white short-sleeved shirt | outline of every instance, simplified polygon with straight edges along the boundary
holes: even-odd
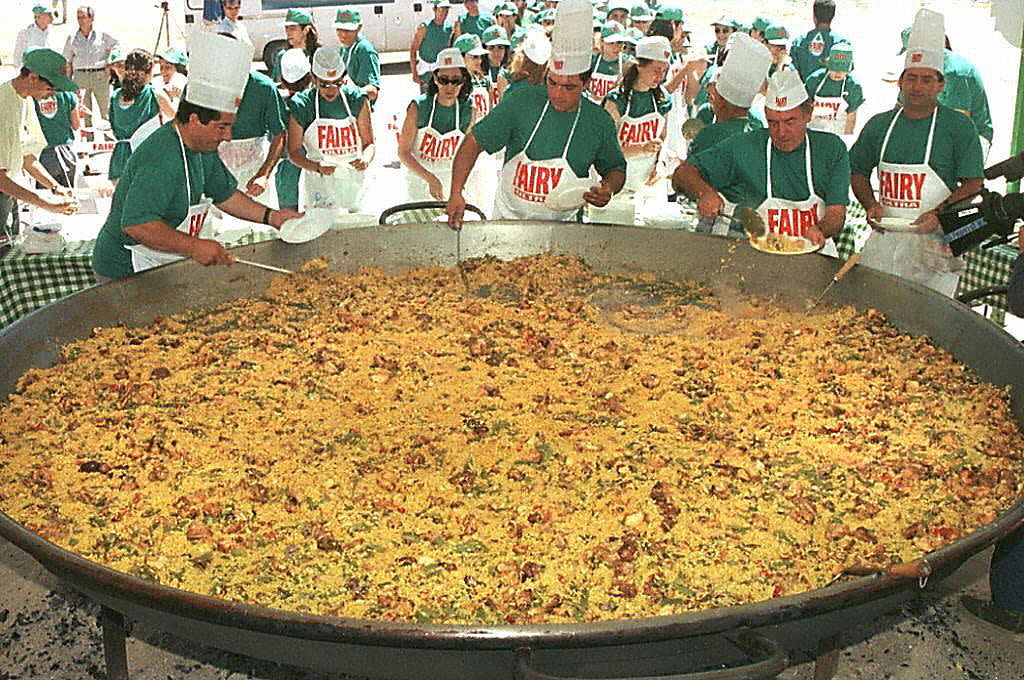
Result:
[[[0,169],[6,170],[9,177],[16,175],[21,169],[24,155],[37,154],[46,146],[46,141],[37,119],[31,99],[18,96],[11,82],[15,76],[10,74],[0,85]]]

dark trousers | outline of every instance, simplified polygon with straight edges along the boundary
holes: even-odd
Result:
[[[1024,527],[1018,529],[996,545],[990,568],[990,587],[993,601],[996,605],[1024,614]]]

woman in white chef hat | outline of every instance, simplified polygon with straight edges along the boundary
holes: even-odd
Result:
[[[667,118],[673,105],[672,98],[662,86],[668,71],[672,50],[669,40],[661,36],[641,38],[637,46],[636,61],[627,64],[618,86],[607,95],[603,105],[617,125],[618,138],[627,162],[626,181],[622,192],[613,199],[607,208],[595,208],[587,211],[592,221],[627,224],[642,223],[643,207],[648,203],[664,204],[667,200],[666,185],[657,175],[658,156],[667,133]]]
[[[470,96],[472,87],[471,78],[460,48],[446,48],[439,53],[426,86],[426,93],[418,96],[408,106],[399,142],[398,154],[405,171],[408,201],[446,200],[451,181],[451,168],[458,148],[473,122],[474,112]]]
[[[353,213],[359,212],[364,191],[365,172],[374,157],[375,149],[369,101],[364,91],[345,83],[345,66],[337,47],[320,47],[314,54],[312,66],[314,88],[295,95],[291,101],[288,128],[288,151],[290,160],[302,170],[300,181],[300,206],[304,210],[317,209]]]

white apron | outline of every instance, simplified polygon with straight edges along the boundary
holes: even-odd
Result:
[[[806,233],[809,228],[817,225],[824,216],[826,205],[823,199],[814,193],[810,143],[810,136],[807,135],[805,145],[805,162],[808,198],[802,201],[795,201],[775,197],[772,184],[771,166],[772,158],[772,142],[769,136],[766,149],[767,161],[766,166],[767,198],[756,210],[765,225],[766,232],[806,238]],[[833,240],[828,238],[822,252],[828,256],[838,257]]]
[[[637,216],[646,214],[644,208],[650,202],[650,208],[660,208],[667,200],[666,182],[660,181],[649,187],[647,181],[658,162],[659,152],[631,156],[627,158],[626,180],[622,191],[614,196],[606,207],[587,206],[588,218],[594,222],[633,225],[637,223]],[[661,140],[666,124],[666,117],[658,112],[653,90],[649,90],[650,95],[655,104],[655,111],[641,116],[630,116],[633,90],[627,96],[626,113],[620,119],[618,127],[618,139],[622,147],[643,145],[649,142]],[[656,200],[660,205],[652,205]]]
[[[915,281],[949,296],[955,293],[963,263],[961,259],[954,257],[942,238],[942,230],[928,234],[872,232],[862,251],[861,264]],[[903,164],[880,161],[878,165],[879,199],[885,217],[895,217],[913,220],[942,203],[952,192],[929,164],[933,146],[937,110],[933,114],[923,163]],[[902,113],[901,108],[893,118],[883,142],[880,159],[884,159],[889,140],[896,122]]]
[[[594,71],[591,76],[585,94],[594,103],[601,105],[606,95],[615,87],[622,72],[622,66],[623,60],[621,52],[618,58],[618,71],[615,75],[597,73],[596,69],[603,59],[599,54],[594,66]]]
[[[667,132],[660,161],[665,165],[663,174],[669,174],[679,163],[687,158],[688,152],[688,142],[682,134],[682,126],[689,118],[688,108],[685,97],[686,83],[685,78],[676,92],[670,93],[672,98],[672,107],[668,114],[667,121]],[[681,60],[676,63],[666,77],[667,81],[674,78],[678,71],[685,68],[686,62]]]
[[[548,194],[558,186],[565,186],[569,183],[583,187],[593,186],[593,178],[579,179],[566,159],[583,106],[578,107],[575,119],[561,157],[535,162],[526,154],[541,125],[544,116],[551,104],[547,102],[523,150],[504,164],[499,181],[499,185],[495,200],[492,219],[566,221],[573,221],[578,210],[562,212],[547,209],[544,202]]]
[[[363,192],[365,173],[351,167],[350,162],[359,158],[363,150],[356,117],[352,113],[343,90],[340,94],[348,116],[343,119],[320,118],[319,95],[315,97],[315,119],[303,134],[303,145],[307,158],[315,162],[337,166],[332,176],[302,170],[300,177],[300,210],[321,209],[353,213],[358,212]]]
[[[473,78],[474,82],[470,95],[477,122],[490,112],[491,108],[491,89],[488,84],[480,85],[476,84],[476,78]]]
[[[265,137],[231,140],[220,144],[218,148],[218,155],[232,174],[238,183],[239,190],[244,192],[248,183],[257,173],[265,161],[269,145]],[[267,197],[269,191],[265,191],[261,196],[256,198],[258,201]]]
[[[832,133],[841,136],[845,135],[848,113],[848,105],[845,99],[847,78],[843,79],[840,96],[834,97],[826,97],[819,94],[822,87],[830,78],[826,75],[816,89],[813,95],[814,108],[812,119],[808,125],[809,129]]]
[[[433,128],[436,103],[436,94],[431,100],[431,112],[427,126],[418,130],[413,153],[420,164],[438,178],[445,190],[445,199],[447,199],[450,189],[453,162],[457,151],[465,135],[460,128],[460,100],[455,100],[455,129],[443,134]],[[428,184],[412,171],[405,169],[408,202],[437,200],[430,194]]]
[[[185,233],[194,238],[210,238],[212,234],[212,227],[206,222],[212,205],[212,199],[202,198],[198,204],[190,206],[184,220],[176,227],[177,231]],[[131,251],[133,270],[137,273],[152,268],[180,260],[185,259],[184,255],[155,250],[139,243],[138,245],[124,246]],[[187,200],[191,201],[192,191],[188,165],[184,145],[179,134],[179,141],[185,173]]]

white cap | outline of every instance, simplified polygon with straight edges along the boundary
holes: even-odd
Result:
[[[189,59],[189,84],[184,97],[189,103],[220,112],[236,113],[241,103],[241,98],[249,77],[253,54],[252,46],[239,40],[207,32],[194,32],[188,41]]]
[[[628,12],[633,8],[633,0],[609,0],[607,7],[607,11],[609,12],[617,10],[624,10]]]
[[[296,83],[311,72],[310,62],[304,51],[299,48],[293,48],[285,51],[281,57],[280,66],[280,70],[283,80],[289,83]]]
[[[552,54],[552,47],[551,42],[543,31],[529,31],[523,43],[522,49],[524,54],[529,60],[535,64],[542,65],[547,64]]]
[[[466,64],[462,52],[457,48],[447,48],[440,51],[437,56],[431,70],[436,71],[445,68],[466,68]]]
[[[326,81],[336,81],[342,79],[346,73],[346,67],[344,62],[337,47],[321,46],[314,53],[312,63],[312,72],[316,77]]]
[[[737,32],[730,35],[731,47],[721,69],[717,72],[717,92],[727,101],[737,107],[749,108],[767,77],[772,59],[770,51],[759,41],[744,33]]]
[[[557,6],[555,23],[552,36],[552,55],[549,69],[551,73],[564,76],[583,74],[590,70],[593,44],[593,11],[590,0],[561,0]]]
[[[795,69],[783,69],[775,72],[769,79],[766,97],[765,108],[774,111],[786,111],[796,108],[809,99],[808,94],[804,85]]]
[[[664,62],[670,62],[672,52],[670,43],[667,38],[660,36],[650,36],[642,39],[637,42],[635,56],[639,59],[645,59]]]
[[[928,9],[920,9],[915,17],[907,45],[904,64],[904,69],[911,68],[928,68],[938,71],[940,74],[944,72],[945,58],[944,48],[945,44],[944,18],[942,14]]]

